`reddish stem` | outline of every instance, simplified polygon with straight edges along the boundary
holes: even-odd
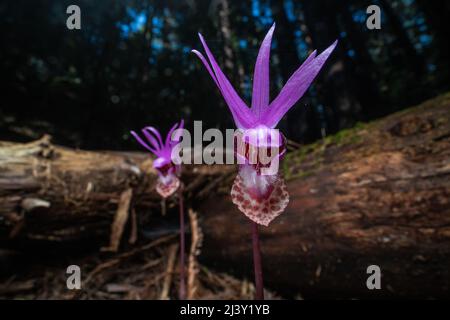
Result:
[[[183,197],[182,188],[180,185],[179,192],[179,208],[180,230],[180,255],[179,259],[180,263],[180,274],[179,297],[180,300],[184,300],[186,297],[185,274],[185,233],[184,216],[184,212]]]
[[[255,285],[256,291],[255,296],[255,300],[264,300],[264,292],[263,279],[262,268],[261,257],[259,237],[258,228],[258,224],[252,221],[251,224],[253,251],[254,270],[255,276]]]

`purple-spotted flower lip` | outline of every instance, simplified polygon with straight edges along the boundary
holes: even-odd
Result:
[[[249,108],[236,92],[229,81],[220,68],[200,32],[199,37],[207,56],[208,60],[197,50],[192,50],[193,53],[197,55],[204,65],[219,89],[227,104],[231,112],[237,127],[244,130],[264,126],[270,128],[274,128],[291,107],[302,97],[336,46],[337,40],[325,50],[320,55],[316,56],[316,51],[312,52],[304,62],[294,73],[286,83],[276,98],[271,102],[269,102],[269,70],[270,50],[272,37],[275,27],[275,22],[265,37],[260,48],[255,65],[251,108]]]
[[[153,162],[153,167],[158,170],[168,167],[172,165],[171,157],[173,148],[180,142],[181,135],[181,131],[177,131],[177,134],[172,137],[175,130],[179,129],[183,129],[184,125],[184,120],[181,120],[180,123],[176,123],[169,131],[167,135],[165,140],[163,141],[162,137],[158,130],[151,126],[144,127],[141,131],[147,142],[142,139],[134,130],[130,132],[141,145],[152,153],[157,157]]]

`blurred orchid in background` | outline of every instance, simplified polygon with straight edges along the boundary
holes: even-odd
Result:
[[[131,130],[131,133],[141,145],[151,152],[157,157],[153,162],[153,168],[157,170],[158,174],[158,180],[156,186],[156,191],[165,199],[179,190],[179,208],[180,230],[180,275],[179,298],[184,300],[186,296],[185,271],[185,235],[184,210],[182,188],[179,177],[180,173],[180,166],[173,163],[172,158],[172,150],[179,144],[182,130],[176,130],[184,128],[184,119],[174,125],[169,131],[164,142],[160,133],[154,127],[148,126],[142,129],[142,133],[148,142],[146,142],[135,132]]]
[[[198,50],[191,50],[203,63],[221,93],[233,116],[235,123],[239,130],[234,139],[243,146],[237,152],[238,159],[243,158],[231,191],[232,200],[245,215],[253,221],[252,230],[256,288],[256,299],[263,299],[262,273],[261,268],[258,231],[257,224],[268,226],[273,219],[283,212],[289,201],[289,197],[284,180],[278,175],[278,165],[272,170],[262,170],[268,168],[274,161],[278,161],[285,152],[286,139],[275,128],[278,123],[289,110],[304,94],[336,46],[337,40],[317,57],[316,51],[312,52],[302,65],[293,74],[273,101],[269,102],[269,65],[271,41],[275,27],[274,23],[262,42],[257,58],[254,72],[251,108],[249,108],[236,92],[220,68],[201,34],[199,36],[208,60]],[[268,163],[263,163],[260,159],[261,150],[272,157]],[[276,154],[270,151],[276,149]]]
[[[148,126],[142,129],[142,133],[148,142],[146,142],[135,132],[131,130],[131,133],[141,145],[151,152],[157,157],[153,162],[153,168],[157,170],[158,174],[158,180],[156,186],[157,191],[164,199],[170,196],[180,187],[180,181],[178,177],[180,169],[181,168],[173,163],[171,157],[172,151],[179,142],[181,134],[176,134],[173,138],[172,135],[176,129],[183,129],[184,122],[183,120],[179,123],[177,123],[170,129],[164,142],[160,133],[154,127]]]

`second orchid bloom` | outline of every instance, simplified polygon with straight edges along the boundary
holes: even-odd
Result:
[[[151,152],[157,157],[153,162],[153,167],[158,173],[158,179],[156,185],[157,192],[164,198],[171,196],[180,186],[179,173],[180,169],[179,165],[174,164],[171,158],[173,148],[178,144],[181,137],[181,134],[175,134],[173,138],[172,135],[176,129],[183,129],[184,123],[183,119],[180,123],[176,123],[170,130],[167,135],[165,140],[163,141],[161,134],[153,127],[149,126],[142,129],[142,134],[147,141],[143,139],[135,132],[131,130],[131,133],[141,145]]]

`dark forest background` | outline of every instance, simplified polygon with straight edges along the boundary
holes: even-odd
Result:
[[[0,139],[23,141],[39,138],[44,133],[50,133],[57,143],[75,147],[94,149],[141,149],[130,137],[129,130],[151,124],[164,130],[182,117],[190,124],[193,120],[204,120],[204,127],[233,128],[232,119],[217,89],[204,68],[190,50],[194,48],[202,49],[196,33],[203,33],[217,59],[243,98],[250,102],[253,69],[260,43],[273,22],[277,23],[272,47],[271,68],[272,99],[292,73],[313,49],[322,50],[338,38],[340,42],[337,49],[307,93],[279,124],[291,139],[301,143],[308,143],[357,123],[381,117],[417,103],[449,89],[449,40],[450,2],[443,0],[341,0],[270,1],[266,0],[236,1],[228,0],[174,1],[125,0],[115,1],[14,0],[0,2],[0,30],[2,42],[0,57],[1,98],[0,103]],[[382,11],[381,30],[367,30],[366,25],[366,8],[372,4],[378,5]],[[81,9],[81,30],[67,30],[66,25],[66,7],[76,3]]]

